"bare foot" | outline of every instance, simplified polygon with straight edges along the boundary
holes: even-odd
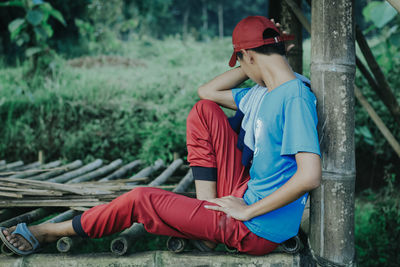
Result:
[[[28,251],[32,249],[32,246],[25,238],[18,234],[12,234],[12,232],[16,229],[16,225],[7,229],[3,230],[3,233],[6,238],[10,243],[12,245],[16,248],[23,251]],[[40,225],[36,225],[38,226],[32,226],[28,227],[28,228],[33,235],[39,242],[40,243],[46,242],[46,235],[41,228]]]

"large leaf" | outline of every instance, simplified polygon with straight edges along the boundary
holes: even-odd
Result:
[[[16,0],[14,1],[10,1],[2,3],[0,3],[0,6],[13,6],[24,7],[23,1],[21,0]]]
[[[44,3],[41,7],[42,10],[46,13],[50,15],[56,19],[65,26],[66,26],[66,23],[63,16],[59,11],[55,9],[48,3]]]
[[[10,23],[9,22],[8,28],[11,33],[15,32],[20,30],[25,22],[25,19],[19,18],[14,20]]]
[[[29,23],[33,25],[33,26],[37,26],[41,23],[43,18],[43,14],[42,11],[38,10],[30,10],[27,15],[26,17]]]
[[[381,28],[385,26],[387,24],[396,16],[397,12],[390,4],[385,1],[384,2],[372,1],[363,9],[363,14],[366,19],[367,20],[372,21],[376,27]]]

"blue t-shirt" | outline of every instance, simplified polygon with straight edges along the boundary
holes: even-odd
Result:
[[[297,78],[281,85],[270,92],[264,87],[257,85],[250,89],[246,88],[232,89],[233,96],[238,107],[237,117],[242,118],[239,131],[238,147],[242,150],[242,161],[244,165],[250,167],[250,180],[243,198],[248,205],[252,204],[271,194],[289,180],[295,173],[297,169],[295,154],[299,152],[310,152],[320,155],[317,128],[316,98],[309,88],[304,84],[310,81],[296,73]],[[244,223],[252,232],[259,236],[274,242],[280,243],[296,235],[298,231],[308,195],[307,193],[295,201],[283,207],[268,213],[256,217]],[[232,128],[238,128],[234,124]]]

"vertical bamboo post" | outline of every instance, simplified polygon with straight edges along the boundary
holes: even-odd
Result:
[[[322,157],[322,166],[323,170],[321,186],[312,192],[310,220],[311,229],[309,238],[312,254],[319,264],[326,266],[354,266],[355,251],[354,242],[354,194],[355,172],[354,137],[354,94],[355,60],[355,43],[353,15],[354,0],[340,0],[336,1],[322,0],[320,1],[312,1],[312,10],[311,75],[312,87],[318,99],[319,132]]]
[[[286,1],[281,1],[282,8],[281,6],[280,22],[283,28],[282,29],[295,36],[293,43],[295,46],[290,52],[287,57],[290,65],[294,71],[301,74],[303,70],[303,62],[302,58],[303,54],[302,43],[303,40],[302,35],[302,26],[300,22],[293,12],[291,8]],[[301,10],[301,6],[302,0],[293,0],[293,1]]]

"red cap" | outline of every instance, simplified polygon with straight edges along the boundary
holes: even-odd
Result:
[[[238,23],[235,28],[232,35],[232,40],[234,51],[229,62],[229,67],[234,67],[236,63],[237,58],[236,53],[242,49],[246,49],[255,48],[264,45],[282,42],[288,40],[293,40],[295,36],[291,35],[281,35],[279,30],[277,28],[274,23],[267,18],[262,16],[249,16]],[[272,29],[280,34],[280,35],[272,38],[263,39],[263,34],[266,29]]]

